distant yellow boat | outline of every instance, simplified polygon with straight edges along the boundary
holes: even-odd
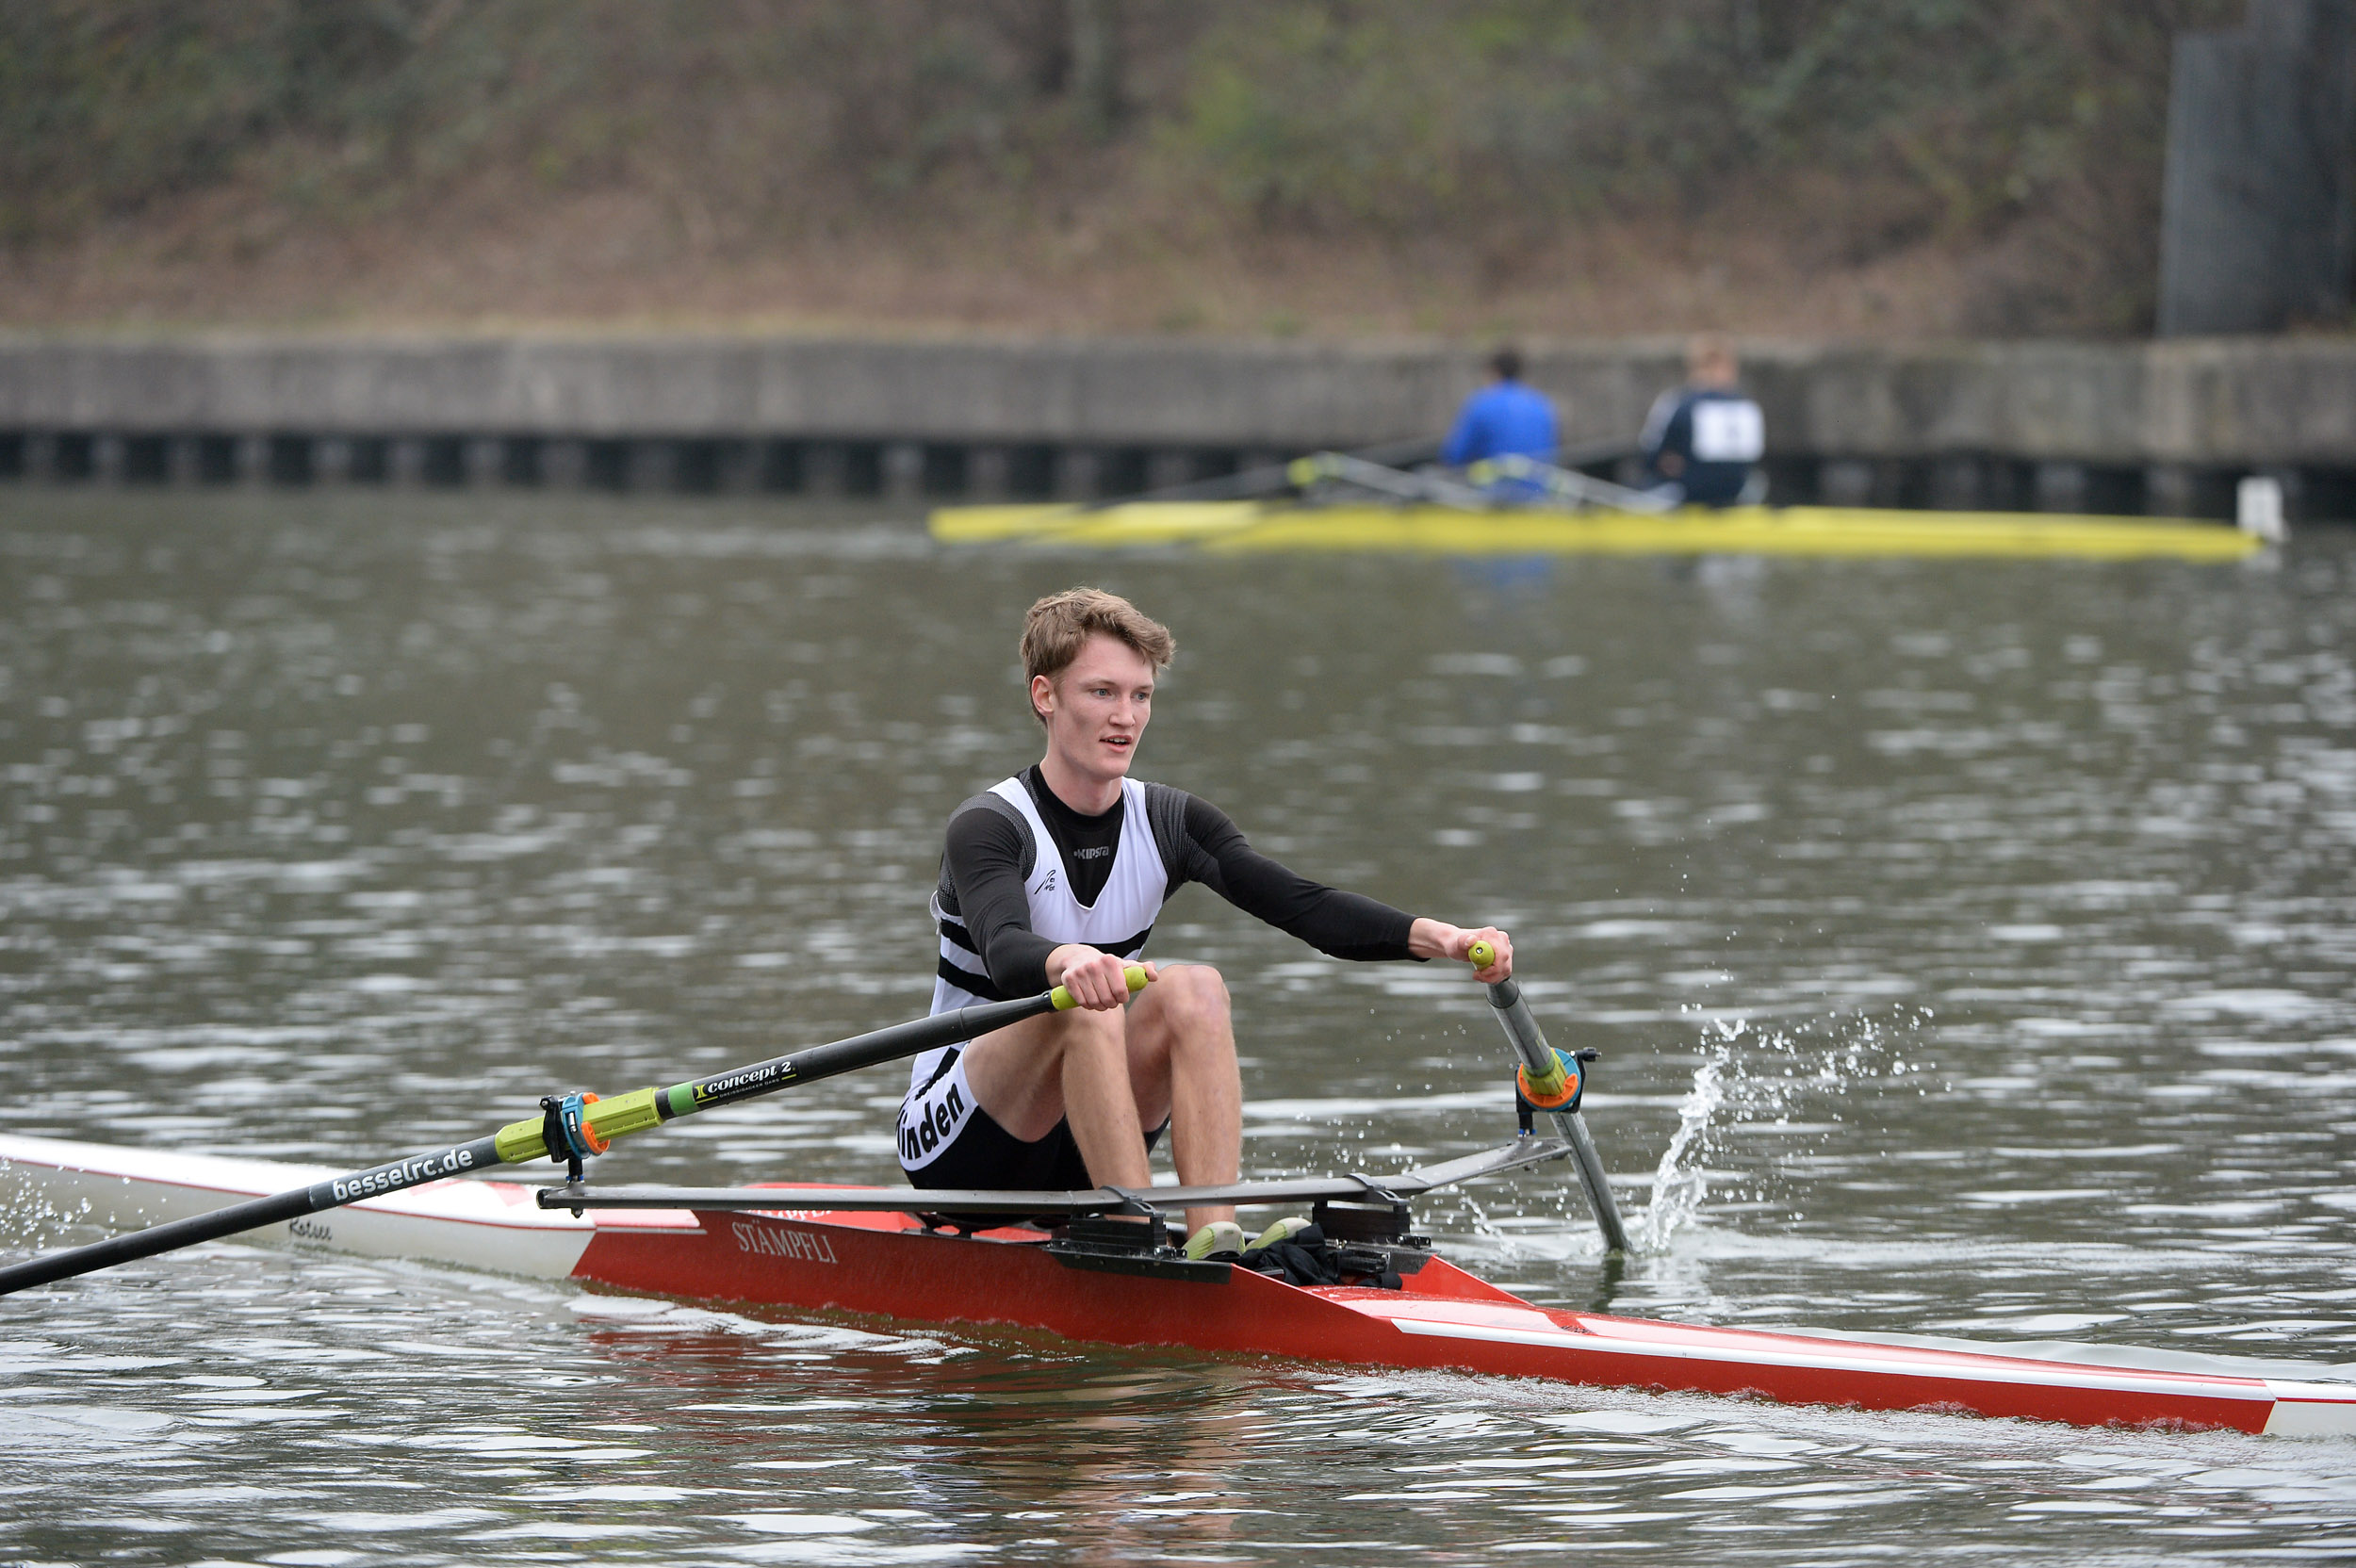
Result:
[[[933,539],[957,545],[1018,544],[1056,548],[1197,548],[1206,551],[1348,551],[1481,556],[1604,553],[1640,555],[1716,553],[1856,557],[2070,557],[2098,559],[2168,558],[2197,562],[2236,561],[2264,547],[2257,537],[2227,525],[2185,519],[1820,507],[1692,509],[1661,514],[1525,510],[1470,511],[1433,505],[1316,507],[1248,500],[1134,502],[1090,509],[1072,505],[962,506],[934,511],[928,522]]]

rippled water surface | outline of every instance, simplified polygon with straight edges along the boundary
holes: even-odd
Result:
[[[1578,1196],[1548,1171],[1448,1195],[1419,1214],[1452,1257],[1535,1298],[1644,1315],[2248,1357],[2356,1373],[2356,540],[2317,531],[2262,565],[1123,559],[936,551],[908,519],[668,502],[0,494],[0,1056],[17,1132],[356,1166],[492,1128],[554,1087],[664,1082],[921,1013],[930,988],[925,893],[949,808],[1035,756],[1012,643],[1023,606],[1076,580],[1130,592],[1181,639],[1138,771],[1210,795],[1280,858],[1422,913],[1510,925],[1530,994],[1558,1038],[1604,1050],[1588,1114],[1644,1246],[1608,1272]],[[1080,1348],[1050,1338],[698,1308],[428,1266],[211,1245],[0,1305],[0,1560],[183,1562],[1358,1560],[1403,1549],[1455,1561],[1590,1550],[1644,1562],[2242,1561],[2356,1557],[2356,1445],[1903,1416]],[[1219,962],[1238,998],[1252,1172],[1388,1166],[1480,1148],[1510,1134],[1500,1041],[1461,973],[1328,962],[1190,889],[1157,928],[1156,954]],[[623,1147],[604,1179],[892,1181],[888,1069],[707,1116]],[[9,1255],[90,1234],[16,1202],[4,1221]]]

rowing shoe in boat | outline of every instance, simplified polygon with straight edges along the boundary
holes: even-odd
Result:
[[[1026,1193],[777,1185],[728,1189],[556,1185],[447,1178],[270,1226],[255,1237],[297,1248],[418,1259],[701,1300],[867,1314],[926,1323],[1037,1328],[1080,1341],[1386,1368],[1454,1369],[1579,1384],[1706,1392],[1881,1410],[1927,1409],[2088,1425],[2157,1425],[2299,1435],[2356,1435],[2356,1385],[2092,1364],[1838,1337],[1674,1324],[1536,1306],[1454,1266],[1412,1233],[1406,1201],[1446,1183],[1499,1174],[1570,1152],[1560,1139],[1523,1138],[1497,1151],[1408,1173],[1239,1184],[1230,1188]],[[335,1177],[328,1168],[0,1135],[15,1210],[34,1200],[54,1213],[113,1226],[177,1219]],[[1300,1287],[1226,1262],[1187,1260],[1144,1243],[1155,1227],[1114,1218],[1226,1200],[1250,1204],[1313,1205],[1347,1274],[1342,1284]]]

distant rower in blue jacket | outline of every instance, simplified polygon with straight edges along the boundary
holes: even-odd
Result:
[[[1555,413],[1548,399],[1521,382],[1522,361],[1514,348],[1499,348],[1491,360],[1494,382],[1466,400],[1441,452],[1444,465],[1460,468],[1486,459],[1513,454],[1552,462],[1560,444]]]
[[[1654,493],[1686,503],[1715,507],[1730,506],[1742,498],[1763,450],[1763,419],[1759,405],[1739,391],[1737,360],[1730,342],[1712,334],[1695,338],[1688,348],[1688,383],[1683,388],[1663,393],[1653,406],[1639,443],[1654,482]]]

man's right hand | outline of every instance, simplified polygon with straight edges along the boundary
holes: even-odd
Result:
[[[1129,961],[1083,942],[1058,946],[1049,954],[1045,967],[1050,983],[1067,988],[1080,1007],[1092,1010],[1106,1010],[1123,1005],[1131,996],[1126,975]],[[1149,979],[1156,976],[1155,965],[1143,964]]]

